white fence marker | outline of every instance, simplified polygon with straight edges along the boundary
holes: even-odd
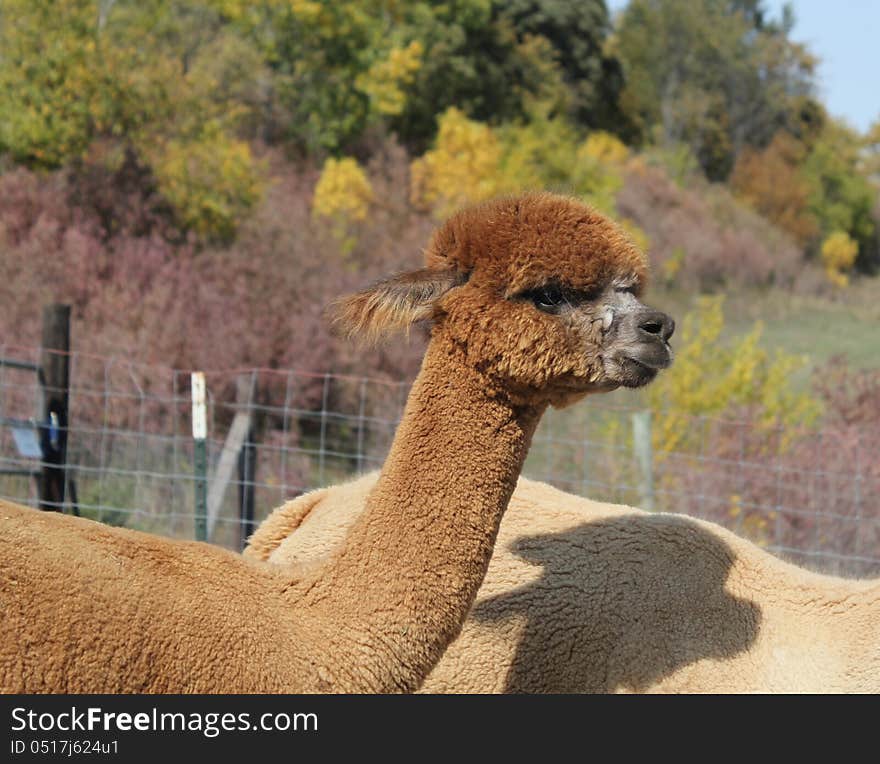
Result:
[[[195,538],[199,541],[208,541],[207,516],[207,460],[206,445],[207,429],[206,406],[206,392],[205,377],[203,372],[193,372],[191,376],[192,406],[192,428],[194,443],[195,506],[194,511]]]

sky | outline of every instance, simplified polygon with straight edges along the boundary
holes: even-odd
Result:
[[[790,37],[796,41],[806,43],[810,51],[820,59],[817,78],[820,99],[834,116],[842,118],[852,126],[863,132],[880,116],[880,0],[792,0],[796,23]],[[784,0],[765,0],[765,6],[773,17],[779,17]],[[612,13],[626,6],[628,0],[606,0]]]

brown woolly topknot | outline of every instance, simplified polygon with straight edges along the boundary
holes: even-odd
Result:
[[[546,192],[537,192],[491,200],[460,210],[435,231],[425,252],[426,265],[433,268],[453,268],[470,272],[477,283],[492,282],[501,287],[507,295],[559,278],[574,288],[589,291],[616,275],[628,274],[644,286],[647,275],[647,259],[619,225],[592,207],[574,198]]]
[[[501,198],[468,207],[453,215],[433,233],[425,254],[426,267],[412,272],[397,274],[351,296],[336,301],[331,307],[334,329],[342,335],[373,344],[389,333],[409,327],[415,322],[436,317],[440,301],[449,290],[468,282],[478,289],[487,289],[504,298],[556,280],[582,292],[602,288],[615,278],[633,281],[637,294],[643,288],[647,273],[647,261],[620,226],[593,208],[573,198],[549,193],[531,193],[519,196]]]

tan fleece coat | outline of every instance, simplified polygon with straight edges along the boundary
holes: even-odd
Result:
[[[459,637],[451,644],[422,687],[422,692],[880,692],[880,583],[820,576],[782,561],[719,526],[680,515],[647,513],[625,506],[596,502],[559,491],[547,485],[520,478],[503,520],[488,571]],[[244,555],[303,571],[318,567],[334,549],[347,543],[348,530],[377,475],[371,473],[351,483],[309,493],[277,509],[256,531]]]
[[[339,303],[338,314],[348,332],[374,336],[425,318],[432,319],[432,337],[382,473],[363,500],[345,543],[317,575],[300,575],[199,543],[174,541],[0,502],[0,690],[8,692],[388,692],[415,690],[459,631],[485,573],[499,525],[541,413],[550,403],[564,403],[623,384],[645,384],[662,364],[645,373],[644,364],[605,365],[602,348],[635,353],[648,346],[656,357],[671,332],[614,347],[595,318],[596,306],[580,294],[612,294],[614,284],[626,282],[633,295],[642,288],[645,260],[616,225],[578,201],[546,193],[496,201],[459,213],[438,229],[428,247],[425,268],[386,280]],[[527,296],[551,282],[572,299],[564,316],[542,313]]]

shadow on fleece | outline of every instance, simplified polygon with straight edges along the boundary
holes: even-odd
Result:
[[[686,518],[629,514],[620,517],[591,522],[561,533],[520,537],[510,548],[518,557],[544,569],[538,580],[478,603],[471,614],[476,621],[497,623],[516,617],[526,617],[506,679],[505,692],[589,692],[642,691],[683,667],[705,659],[725,659],[747,651],[757,638],[762,612],[755,602],[733,596],[725,587],[735,555],[727,545]],[[581,563],[573,570],[571,560],[578,559]],[[562,623],[576,628],[559,629]]]
[[[812,573],[782,560],[717,525],[683,515],[646,513],[634,508],[593,501],[520,477],[503,519],[486,576],[460,633],[422,684],[419,692],[450,693],[637,691],[654,692],[880,692],[880,580],[852,580]],[[372,472],[352,482],[314,491],[277,508],[256,530],[245,555],[288,570],[319,571],[334,550],[345,544],[378,474]]]

